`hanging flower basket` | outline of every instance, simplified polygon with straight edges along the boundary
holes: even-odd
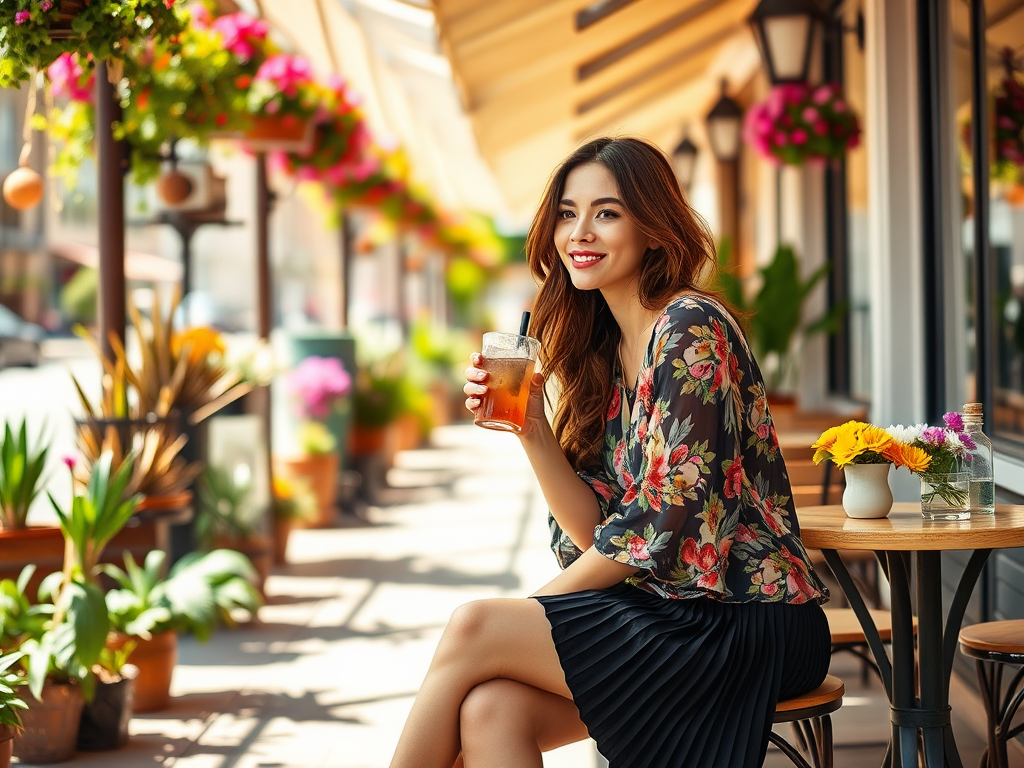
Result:
[[[751,107],[746,113],[744,129],[744,141],[755,148],[761,155],[778,164],[801,165],[806,162],[822,162],[840,160],[847,150],[858,145],[861,131],[857,117],[843,97],[839,86],[832,84],[813,86],[801,83],[780,85],[773,88],[766,100]]]
[[[176,11],[176,0],[20,0],[6,0],[0,4],[0,41],[6,49],[0,64],[0,87],[17,87],[20,82],[28,80],[34,70],[47,68],[63,53],[89,54],[96,61],[122,61],[127,58],[133,45],[139,42],[172,39],[182,31],[183,19]]]
[[[277,150],[298,153],[307,152],[313,147],[315,126],[312,120],[299,118],[291,114],[280,116],[263,115],[252,117],[251,127],[241,133],[241,139],[252,152]]]

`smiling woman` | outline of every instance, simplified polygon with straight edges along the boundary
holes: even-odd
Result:
[[[722,302],[698,290],[698,279],[715,260],[710,234],[682,198],[668,161],[658,149],[638,139],[599,139],[579,148],[554,174],[527,240],[528,262],[541,283],[532,321],[545,374],[560,385],[553,427],[545,418],[545,376],[535,373],[520,440],[549,506],[553,549],[563,572],[528,598],[475,601],[458,609],[447,627],[398,745],[391,768],[540,767],[542,752],[591,735],[613,768],[754,767],[763,760],[777,700],[816,688],[827,672],[831,639],[820,603],[828,599],[800,540],[789,481],[765,400],[763,381],[740,328]],[[492,381],[474,354],[464,389],[469,410],[477,410]]]

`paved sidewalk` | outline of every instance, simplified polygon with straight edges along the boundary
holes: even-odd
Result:
[[[70,765],[109,768],[161,764],[175,768],[385,768],[444,625],[455,606],[476,598],[525,595],[558,573],[547,543],[546,510],[516,439],[465,424],[436,430],[429,448],[400,454],[379,503],[366,512],[368,524],[297,532],[291,544],[290,563],[268,580],[269,604],[260,611],[260,622],[232,631],[221,631],[206,646],[184,638],[174,679],[172,707],[165,712],[134,718],[130,745],[116,752],[80,753]],[[846,705],[835,716],[837,766],[878,766],[884,750],[888,713],[878,684],[860,685],[857,663],[837,658],[832,670],[848,682]],[[593,768],[596,764],[593,742],[585,742],[545,755],[545,768]],[[976,765],[983,742],[961,722],[955,722],[965,765]],[[774,749],[765,764],[770,768],[788,764]]]

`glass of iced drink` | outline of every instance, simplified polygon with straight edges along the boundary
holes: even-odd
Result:
[[[530,392],[530,386],[540,345],[536,339],[523,335],[492,332],[483,335],[482,362],[479,366],[489,372],[485,383],[488,389],[476,412],[474,423],[486,428],[518,433],[522,431]]]

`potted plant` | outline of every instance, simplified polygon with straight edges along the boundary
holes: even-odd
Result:
[[[84,704],[79,723],[76,748],[83,751],[116,749],[126,744],[129,737],[129,725],[134,709],[134,687],[139,668],[127,662],[136,644],[133,640],[117,648],[104,647],[93,670],[99,680],[94,698]]]
[[[26,562],[49,563],[53,569],[60,568],[62,545],[62,537],[57,526],[29,526],[27,520],[29,509],[41,490],[41,483],[48,450],[46,446],[32,445],[27,434],[26,423],[23,419],[17,430],[5,423],[2,443],[0,447],[0,575],[15,576]],[[31,586],[38,587],[38,579]]]
[[[350,437],[349,450],[355,456],[366,456],[382,451],[386,441],[386,428],[396,420],[403,410],[403,364],[399,352],[360,366],[357,372],[353,397],[353,427]]]
[[[342,405],[351,387],[351,378],[339,359],[314,355],[305,358],[288,376],[288,388],[294,399],[296,413],[300,420],[298,433],[299,455],[278,460],[278,473],[287,478],[300,478],[307,483],[317,499],[318,514],[315,524],[322,526],[331,525],[335,510],[334,506],[340,461],[335,439],[324,423],[335,409]]]
[[[232,626],[236,610],[254,616],[262,601],[253,584],[256,575],[251,563],[240,553],[229,550],[216,550],[206,553],[190,553],[180,560],[164,575],[166,553],[155,549],[149,553],[141,567],[126,553],[124,570],[113,565],[102,566],[103,571],[119,585],[106,594],[106,605],[114,634],[107,646],[116,650],[131,642],[137,645],[128,658],[139,670],[136,680],[134,710],[139,713],[163,710],[169,701],[172,675],[177,655],[177,634],[189,630],[200,642],[206,641],[221,622]]]
[[[89,54],[94,60],[111,62],[119,71],[132,45],[140,41],[163,38],[168,39],[182,32],[182,18],[175,9],[175,0],[24,0],[8,0],[0,5],[0,25],[6,53],[0,63],[0,88],[16,87],[18,83],[29,79],[33,71],[46,68],[63,53]]]
[[[257,574],[256,586],[261,594],[273,564],[272,544],[268,535],[261,530],[260,511],[252,501],[252,489],[247,466],[244,474],[208,465],[200,479],[198,494],[198,512],[195,524],[196,535],[203,550],[228,549],[240,552],[252,562]]]
[[[18,689],[26,685],[26,679],[19,669],[13,666],[22,658],[20,651],[0,656],[0,768],[9,768],[13,750],[13,739],[22,727],[19,711],[27,709],[27,705],[18,693]]]
[[[314,521],[317,516],[318,502],[306,483],[300,479],[290,480],[275,475],[272,486],[272,516],[274,527],[274,564],[283,564],[287,562],[287,548],[292,530],[296,527]]]

